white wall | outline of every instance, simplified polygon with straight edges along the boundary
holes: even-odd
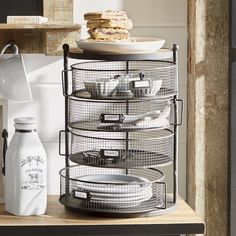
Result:
[[[61,57],[49,57],[42,55],[25,55],[26,70],[27,70],[34,99],[33,103],[23,104],[16,104],[9,102],[8,110],[9,114],[9,121],[8,128],[12,136],[14,131],[13,126],[13,118],[20,116],[37,116],[39,125],[38,129],[40,137],[47,151],[49,171],[48,172],[49,189],[48,194],[59,194],[59,177],[58,173],[60,169],[64,167],[64,159],[58,155],[58,130],[63,129],[64,115],[64,97],[62,96],[61,79],[62,62]],[[166,47],[171,47],[174,42],[180,44],[180,59],[179,57],[180,70],[179,74],[180,81],[179,85],[180,97],[186,101],[186,82],[187,74],[186,70],[187,52],[187,47],[186,16],[187,12],[186,7],[186,0],[147,0],[143,1],[139,0],[85,0],[75,0],[74,18],[76,22],[83,23],[83,16],[84,12],[109,9],[123,9],[128,11],[129,17],[134,21],[134,28],[131,35],[142,36],[160,37],[166,39]],[[186,143],[185,133],[186,129],[186,119],[184,119],[184,124],[181,128],[179,142],[180,164],[179,169],[180,181],[180,192],[183,197],[186,193],[185,161]]]

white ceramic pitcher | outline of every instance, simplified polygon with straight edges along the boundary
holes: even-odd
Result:
[[[30,86],[28,81],[28,77],[26,71],[23,56],[18,53],[18,46],[15,44],[7,44],[2,50],[0,54],[0,95],[12,101],[17,102],[31,102],[32,100],[32,96]],[[9,47],[10,47],[13,46],[15,50],[15,54],[4,54],[5,50]]]

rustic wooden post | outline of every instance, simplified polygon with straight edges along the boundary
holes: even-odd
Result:
[[[48,18],[49,23],[66,24],[72,24],[73,22],[73,0],[44,0],[43,5],[44,3],[44,16]]]
[[[204,217],[206,224],[206,235],[213,236],[227,236],[228,214],[228,164],[228,145],[229,141],[228,134],[229,105],[228,102],[229,80],[229,4],[230,0],[188,0],[188,36],[189,34],[188,47],[189,52],[188,59],[188,109],[187,160],[187,198],[188,202],[196,211],[200,216]]]

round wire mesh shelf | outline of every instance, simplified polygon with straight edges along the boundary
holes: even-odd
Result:
[[[164,130],[160,130],[145,132],[140,131],[128,133],[95,132],[89,131],[83,131],[71,130],[71,141],[70,160],[74,162],[82,165],[102,167],[125,168],[144,168],[168,165],[172,163],[174,152],[174,146],[173,139],[174,133],[169,129]]]
[[[156,169],[126,170],[122,169],[100,168],[84,166],[73,166],[65,168],[60,171],[60,183],[61,187],[60,198],[60,202],[67,207],[76,208],[83,211],[119,214],[132,214],[148,212],[159,209],[166,209],[166,186],[163,181],[164,175],[162,172]]]
[[[160,129],[168,128],[172,122],[174,113],[172,99],[161,99],[141,100],[137,101],[131,100],[95,100],[83,99],[70,96],[69,99],[69,126],[74,129],[95,131],[128,132],[139,130]]]
[[[92,61],[88,62],[81,62],[71,66],[72,74],[72,84],[73,96],[95,99],[121,99],[121,100],[146,98],[155,97],[170,97],[177,94],[177,66],[174,62],[162,61]]]

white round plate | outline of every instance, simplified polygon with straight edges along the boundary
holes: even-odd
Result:
[[[91,196],[95,197],[96,198],[104,198],[108,199],[113,198],[121,198],[119,199],[126,198],[134,198],[138,199],[143,197],[147,195],[145,194],[149,194],[152,193],[152,186],[147,187],[149,188],[141,189],[140,191],[128,193],[111,193],[95,192],[90,192]]]
[[[133,37],[131,40],[127,41],[102,41],[82,40],[76,41],[77,44],[79,48],[85,51],[101,52],[106,53],[128,54],[147,53],[153,53],[157,51],[161,48],[162,48],[166,40],[158,38],[138,37]]]
[[[123,194],[123,196],[120,194],[110,194],[111,196],[106,195],[102,195],[95,193],[91,193],[91,199],[94,200],[108,202],[124,202],[139,201],[144,199],[149,198],[152,196],[152,188],[150,187],[151,188],[146,191],[145,191],[140,194],[137,191],[137,195],[135,195],[131,196],[127,194]],[[115,196],[118,195],[120,196]]]
[[[138,199],[129,198],[121,199],[111,199],[99,198],[93,199],[92,197],[90,201],[96,203],[101,203],[109,207],[118,208],[127,208],[136,206],[140,204],[145,201],[149,200],[152,196],[152,192],[151,192],[147,194],[142,198]]]
[[[71,181],[72,187],[74,189],[81,188],[85,189],[89,191],[100,193],[136,193],[140,191],[140,190],[144,190],[151,186],[151,184],[148,179],[145,178],[132,175],[125,175],[119,174],[121,175],[103,174],[94,174],[96,175],[92,175],[80,176],[76,178],[79,181]]]
[[[88,183],[88,182],[98,184],[106,183],[107,184],[142,184],[143,182],[147,182],[149,181],[145,178],[132,175],[116,174],[92,174],[90,175],[79,176],[78,180],[81,181]]]

